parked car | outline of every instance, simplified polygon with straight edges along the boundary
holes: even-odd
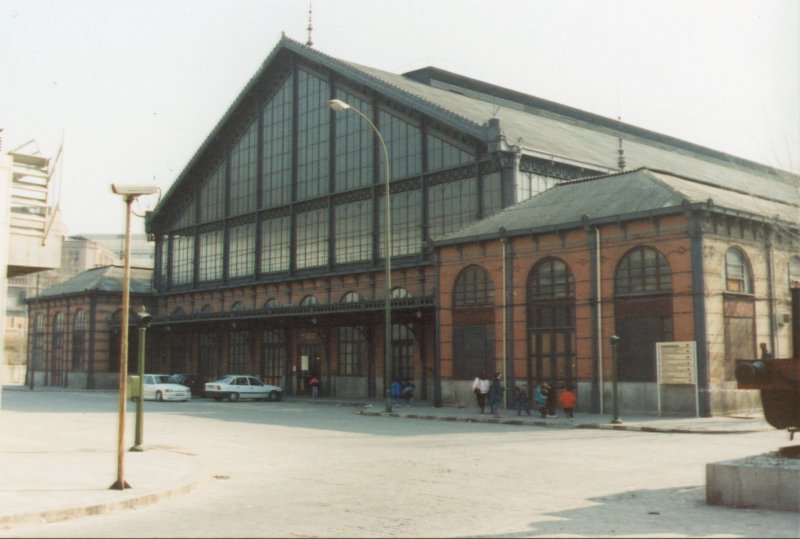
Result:
[[[191,391],[189,387],[171,382],[170,376],[165,374],[145,374],[143,384],[143,396],[144,400],[168,401],[189,401],[191,398]]]
[[[226,398],[230,401],[236,401],[241,398],[279,400],[283,397],[283,391],[280,387],[264,383],[256,377],[244,375],[228,375],[218,380],[205,384],[205,396],[219,401]]]
[[[170,380],[175,383],[189,387],[193,396],[204,396],[205,384],[204,380],[197,374],[188,374],[183,373],[179,374],[174,374],[170,376]]]

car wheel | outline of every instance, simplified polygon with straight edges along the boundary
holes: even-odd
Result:
[[[157,391],[155,395],[155,400],[157,401],[161,401],[163,400],[163,396],[161,391]]]
[[[235,402],[239,400],[239,394],[234,392],[229,395],[229,401],[231,402]]]

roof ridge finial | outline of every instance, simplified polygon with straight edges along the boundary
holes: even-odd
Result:
[[[308,37],[306,45],[309,47],[313,47],[312,34],[313,27],[312,24],[312,0],[309,0],[308,23],[307,32],[308,30]]]
[[[626,165],[624,153],[622,131],[621,126],[622,128],[621,116],[618,116],[619,129],[618,144],[619,144],[617,154],[618,152],[618,166],[619,170],[624,170]]]

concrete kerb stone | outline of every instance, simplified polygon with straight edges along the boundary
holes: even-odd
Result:
[[[211,478],[200,478],[178,487],[161,491],[147,493],[122,500],[78,506],[64,507],[24,512],[0,516],[0,529],[8,529],[23,526],[58,522],[90,516],[106,514],[116,511],[137,508],[153,504],[166,499],[191,492],[202,484],[208,482]]]

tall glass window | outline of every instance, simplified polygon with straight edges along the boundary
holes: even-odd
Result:
[[[230,216],[234,216],[252,212],[256,209],[258,153],[257,149],[258,123],[254,120],[236,144],[231,154]]]
[[[290,202],[291,190],[292,160],[292,79],[288,78],[266,106],[263,115],[263,143],[264,147],[263,164],[263,206],[267,208],[283,205]]]
[[[419,253],[422,245],[422,214],[421,191],[415,190],[391,194],[391,206],[392,221],[391,225],[392,241],[392,256],[400,256]],[[379,234],[380,256],[385,258],[385,198],[379,199]]]
[[[255,270],[255,223],[250,223],[230,228],[229,231],[229,278],[235,278],[253,275]]]
[[[194,197],[192,197],[191,201],[182,208],[179,216],[172,227],[174,229],[178,229],[185,228],[191,226],[195,224],[195,208]]]
[[[429,134],[427,138],[428,172],[467,164],[474,161],[474,156],[470,153],[465,151],[437,136]]]
[[[277,329],[275,330],[262,330],[262,376],[265,383],[282,386],[288,355],[288,347],[284,330]]]
[[[172,279],[171,279],[172,284],[178,286],[192,283],[194,276],[194,236],[173,236],[173,243]]]
[[[198,281],[204,282],[218,280],[222,278],[223,261],[223,230],[219,230],[200,234],[199,239]]]
[[[300,269],[328,265],[328,241],[329,235],[328,212],[326,208],[296,214],[297,224],[297,254],[296,267]]]
[[[217,167],[202,187],[200,193],[200,222],[206,222],[218,220],[224,217],[225,205],[225,163],[221,162]]]
[[[519,171],[518,176],[518,183],[516,187],[516,203],[521,202],[530,198],[552,187],[557,183],[557,179],[539,174],[525,171]]]
[[[81,371],[84,369],[86,341],[85,340],[85,314],[83,310],[76,311],[73,325],[72,344],[72,371]]]
[[[379,128],[388,150],[391,169],[391,177],[392,181],[421,173],[422,169],[422,141],[421,132],[419,128],[401,119],[397,116],[382,109],[379,114]],[[384,167],[380,167],[381,181],[385,181],[385,174]]]
[[[298,154],[297,179],[297,200],[313,198],[328,193],[330,128],[329,87],[327,82],[301,69],[298,74],[299,80],[298,113],[298,134],[297,138]]]
[[[250,352],[250,333],[247,331],[234,331],[229,334],[229,352],[228,371],[231,373],[241,374],[247,372],[246,366],[248,363]]]
[[[58,312],[54,317],[53,324],[52,345],[51,349],[52,357],[52,380],[54,384],[60,384],[65,368],[65,352],[64,348],[65,338],[65,318],[63,312]]]
[[[284,271],[289,270],[290,254],[290,216],[285,216],[266,220],[262,222],[261,271],[265,273]]]
[[[800,257],[794,256],[789,260],[788,267],[788,283],[790,288],[795,288],[800,287]]]
[[[373,141],[374,134],[371,127],[359,115],[351,112],[337,114],[335,124],[336,163],[335,168],[335,183],[337,192],[369,185],[373,183]],[[341,89],[337,89],[336,96],[341,100],[356,108],[372,121],[371,112],[371,107],[369,103]]]
[[[502,189],[501,174],[498,172],[485,175],[482,179],[482,217],[486,217],[498,212],[502,209]]]
[[[473,177],[462,180],[430,186],[428,200],[429,232],[430,238],[436,238],[454,231],[476,220],[477,216],[477,204],[476,181]]]
[[[199,372],[200,376],[207,380],[215,380],[223,375],[219,357],[217,333],[213,332],[201,332],[198,336],[198,358]]]
[[[358,376],[363,374],[363,366],[367,353],[367,343],[362,331],[358,328],[349,326],[339,327],[339,374],[346,376]]]
[[[33,330],[32,353],[33,370],[42,370],[44,367],[44,347],[45,331],[43,317],[41,314],[37,314],[34,318]]]
[[[336,228],[335,241],[335,250],[336,262],[340,264],[367,260],[371,259],[372,241],[372,200],[368,199],[335,206],[335,224]]]

